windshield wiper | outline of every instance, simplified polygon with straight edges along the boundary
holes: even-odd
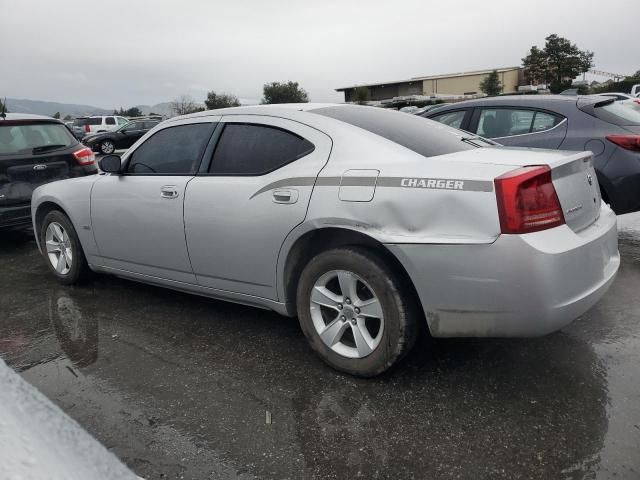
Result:
[[[48,151],[66,147],[68,145],[60,144],[52,144],[50,145],[46,145],[35,147],[32,150],[32,154],[38,154],[43,153]]]

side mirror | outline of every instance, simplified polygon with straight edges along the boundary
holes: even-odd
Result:
[[[105,172],[110,173],[120,173],[121,169],[121,157],[118,155],[107,155],[98,160],[98,164],[100,169]]]

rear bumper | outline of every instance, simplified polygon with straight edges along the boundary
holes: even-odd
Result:
[[[31,214],[30,203],[25,205],[22,205],[6,207],[0,207],[0,229],[27,226],[31,224]]]
[[[522,235],[501,235],[494,243],[487,245],[418,245],[396,244],[387,246],[403,264],[412,279],[421,300],[432,336],[439,337],[531,337],[544,335],[562,328],[590,309],[604,294],[612,283],[620,263],[617,242],[616,216],[604,203],[600,218],[594,224],[576,234],[566,225],[545,231]]]

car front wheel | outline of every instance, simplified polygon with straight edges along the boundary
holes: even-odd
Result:
[[[358,376],[371,377],[382,373],[407,354],[415,342],[418,332],[418,309],[410,287],[375,252],[355,247],[336,249],[321,253],[311,260],[303,271],[298,285],[297,300],[298,315],[301,327],[311,346],[326,363],[338,370]]]
[[[105,140],[100,143],[100,150],[102,154],[107,155],[112,154],[115,150],[115,145],[113,141],[109,140]]]
[[[79,283],[87,278],[90,272],[88,265],[75,229],[66,215],[59,211],[55,210],[48,213],[44,218],[40,232],[40,243],[50,271],[54,274],[60,283],[65,284]]]

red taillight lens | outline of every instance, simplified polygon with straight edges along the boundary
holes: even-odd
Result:
[[[560,203],[551,179],[551,169],[547,166],[528,166],[507,173],[495,179],[496,192],[501,229],[502,233],[511,234],[520,234],[538,231],[562,225],[565,221]]]
[[[85,131],[86,133],[90,133],[91,129],[90,131],[90,127],[87,123],[87,125],[85,125]]]
[[[77,163],[82,166],[87,166],[95,163],[95,153],[89,148],[85,147],[73,152],[73,155]]]
[[[635,151],[640,151],[640,135],[610,135],[605,138],[613,143],[624,149]]]

